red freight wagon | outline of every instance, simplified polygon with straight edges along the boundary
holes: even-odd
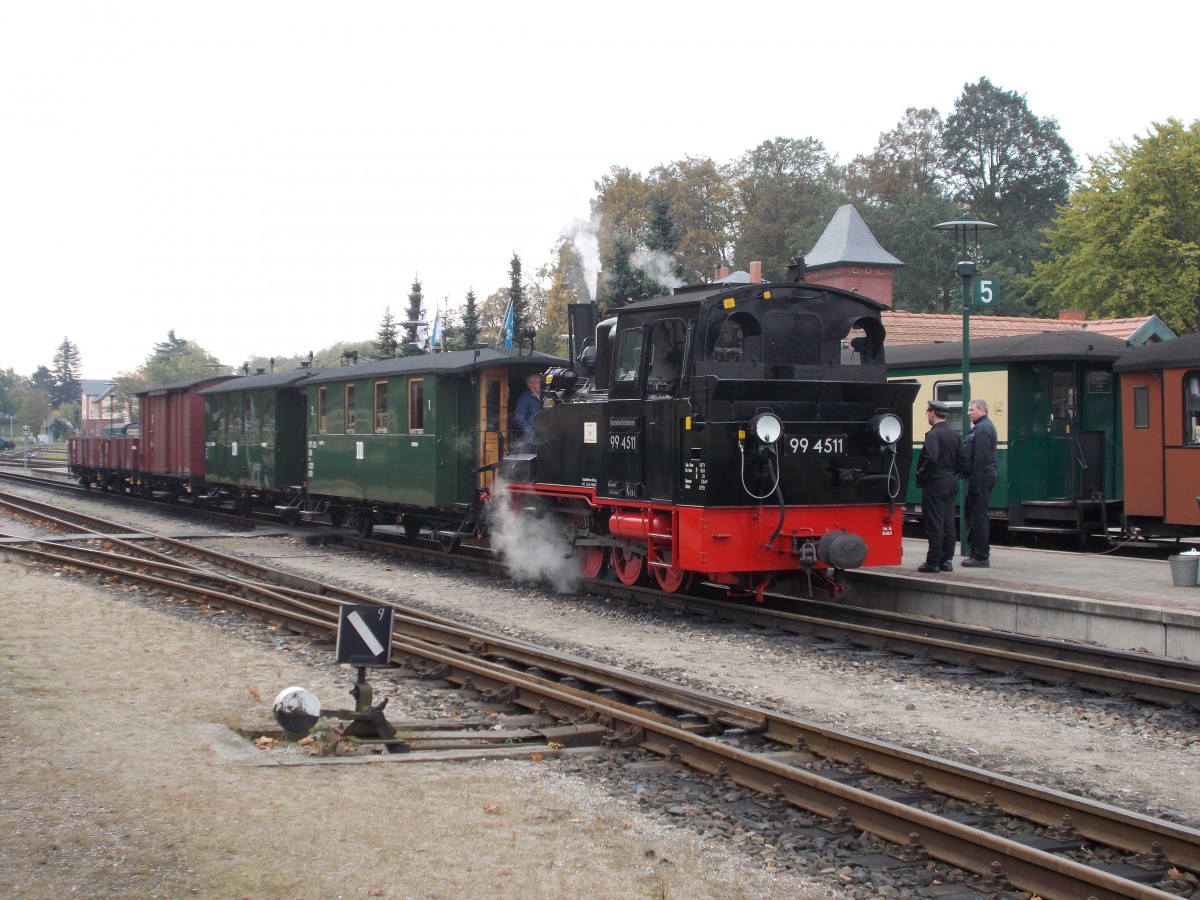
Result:
[[[204,478],[204,403],[198,392],[233,376],[211,376],[199,380],[153,388],[136,394],[140,402],[140,426],[131,426],[126,436],[76,438],[69,441],[68,463],[71,472],[86,486],[97,485],[106,490],[136,492],[148,497],[155,490],[176,496]]]
[[[1170,341],[1142,346],[1129,351],[1113,366],[1121,380],[1122,425],[1126,530],[1138,528],[1147,536],[1194,535],[1200,530],[1200,334],[1190,334]]]
[[[194,381],[153,388],[139,393],[140,419],[140,472],[144,479],[149,480],[151,488],[177,492],[203,480],[205,470],[204,425],[204,403],[198,391],[226,380],[232,376],[216,376]]]

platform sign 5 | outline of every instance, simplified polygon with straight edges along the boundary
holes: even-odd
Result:
[[[998,287],[994,278],[985,276],[977,276],[972,279],[971,292],[972,303],[979,306],[994,307],[998,302]]]
[[[392,645],[393,611],[392,607],[369,605],[345,605],[340,608],[336,650],[336,662],[363,667],[370,666],[385,666],[389,664]]]

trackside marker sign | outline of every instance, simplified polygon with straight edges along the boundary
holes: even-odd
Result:
[[[393,611],[391,607],[369,605],[341,606],[339,617],[336,662],[359,666],[385,666],[389,664],[390,658],[393,624]]]

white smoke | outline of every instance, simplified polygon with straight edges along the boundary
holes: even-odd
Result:
[[[683,285],[684,281],[676,275],[676,262],[670,255],[659,251],[640,249],[630,255],[630,264],[644,273],[664,288],[673,289]]]
[[[585,287],[588,292],[590,301],[596,302],[598,276],[601,268],[599,242],[600,215],[594,213],[588,221],[576,219],[561,232],[561,237],[570,241],[583,269],[585,280]]]
[[[493,487],[489,517],[489,542],[499,553],[511,576],[520,581],[547,581],[558,593],[572,593],[579,589],[583,579],[579,560],[571,554],[571,548],[563,533],[563,523],[551,516],[536,518],[514,508],[504,482],[498,480]]]

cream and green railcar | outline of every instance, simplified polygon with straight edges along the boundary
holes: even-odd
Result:
[[[887,357],[889,380],[915,380],[921,385],[914,409],[923,413],[928,400],[947,402],[952,407],[951,425],[961,431],[967,403],[973,398],[985,399],[998,436],[998,477],[989,502],[989,517],[1012,532],[1086,536],[1117,525],[1122,494],[1119,395],[1112,372],[1113,363],[1130,348],[1124,340],[1078,330],[973,340],[970,345],[970,397],[962,397],[962,342],[888,346]],[[919,513],[921,493],[910,476],[906,497],[906,510]],[[914,454],[920,451],[927,429],[922,421],[914,424]]]

